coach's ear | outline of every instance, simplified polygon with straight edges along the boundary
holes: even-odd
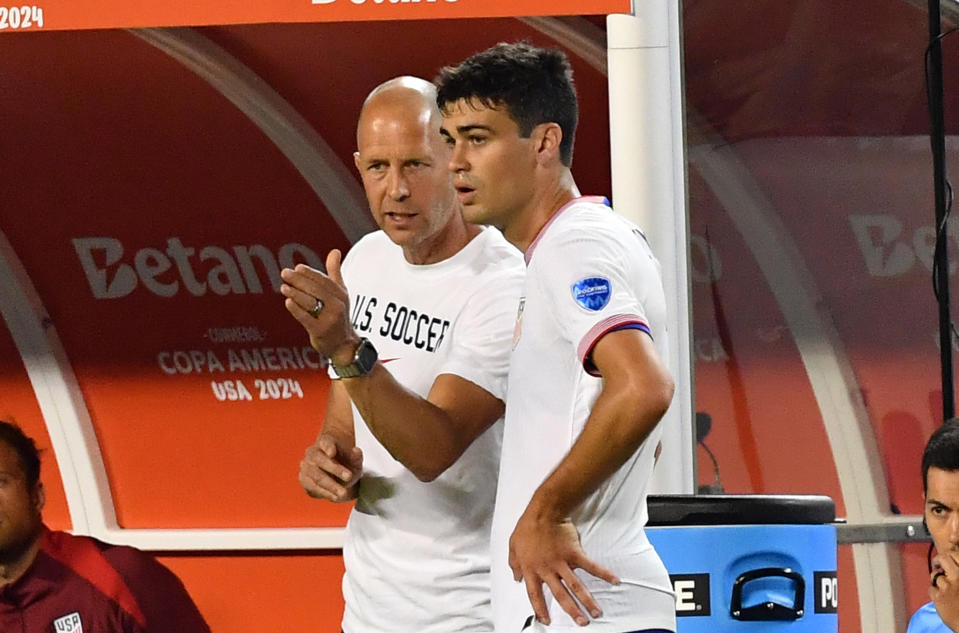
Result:
[[[563,137],[563,132],[561,127],[555,122],[540,123],[535,127],[530,135],[534,142],[536,150],[537,163],[541,165],[548,165],[555,161],[559,161],[560,157],[560,147]]]

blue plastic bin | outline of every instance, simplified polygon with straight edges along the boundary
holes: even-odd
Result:
[[[650,521],[646,532],[670,573],[676,597],[678,633],[838,633],[837,552],[834,502],[824,496],[748,495],[714,495],[710,496],[649,496]]]

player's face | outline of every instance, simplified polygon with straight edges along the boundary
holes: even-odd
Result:
[[[475,101],[461,100],[447,105],[443,113],[443,134],[454,151],[449,167],[454,176],[453,183],[463,207],[464,217],[471,222],[494,225],[508,233],[508,228],[522,219],[523,212],[531,206],[535,189],[536,150],[533,138],[522,138],[518,125],[504,108],[491,109]]]
[[[959,554],[959,471],[952,471],[931,467],[927,472],[927,486],[924,511],[927,524],[936,548],[940,555],[951,553],[955,555]]]
[[[30,490],[17,452],[5,442],[0,441],[0,561],[19,554],[32,542],[42,529],[41,511],[43,503],[43,497],[39,482],[34,489]]]
[[[457,212],[457,205],[448,167],[450,151],[439,133],[439,121],[422,111],[419,117],[382,109],[365,115],[358,135],[358,150],[354,156],[374,219],[395,244],[402,246],[407,259],[413,263],[430,263],[428,254],[440,250],[436,242],[444,240],[445,231]]]

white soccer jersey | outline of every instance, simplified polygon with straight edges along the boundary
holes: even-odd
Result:
[[[602,386],[602,379],[583,367],[594,344],[607,332],[627,325],[649,332],[662,358],[666,358],[665,304],[658,265],[640,230],[607,207],[603,198],[580,198],[564,206],[542,230],[526,252],[527,276],[514,338],[500,474],[501,485],[497,494],[492,534],[493,594],[496,633],[519,633],[533,614],[523,583],[514,581],[507,561],[509,537],[536,489],[564,457],[581,432]],[[658,628],[675,630],[674,599],[666,570],[645,536],[647,484],[654,464],[654,451],[660,435],[658,427],[634,456],[584,502],[572,518],[579,531],[586,555],[619,576],[622,583],[616,587],[576,570],[605,614],[587,626],[590,633],[615,633]],[[582,631],[547,591],[551,625],[531,624],[527,631]]]
[[[489,583],[489,531],[496,484],[502,429],[500,420],[478,438],[455,463],[432,483],[421,482],[379,443],[353,407],[356,442],[364,451],[364,470],[357,501],[345,531],[343,592],[346,605],[343,623],[344,633],[411,633],[488,632],[492,630]],[[381,361],[402,385],[425,398],[439,374],[455,374],[476,384],[505,402],[506,378],[515,315],[525,270],[521,254],[494,229],[485,229],[453,257],[432,265],[411,265],[401,251],[382,231],[365,236],[350,251],[341,268],[351,303],[351,320],[357,332],[373,341]]]

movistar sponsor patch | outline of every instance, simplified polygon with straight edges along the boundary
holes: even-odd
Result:
[[[611,284],[607,279],[599,277],[589,277],[581,280],[572,285],[572,290],[573,298],[582,306],[588,310],[595,311],[599,311],[607,305],[611,296]]]

